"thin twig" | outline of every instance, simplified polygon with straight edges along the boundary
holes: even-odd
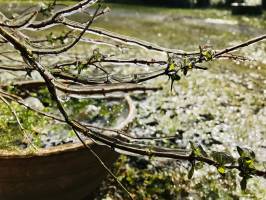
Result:
[[[36,16],[38,13],[39,12],[35,11],[34,12],[30,14],[28,18],[24,19],[25,20],[17,24],[11,24],[7,23],[9,24],[4,23],[0,23],[0,26],[4,27],[13,28],[20,28],[25,26],[31,22]]]
[[[99,5],[94,14],[92,18],[88,21],[84,27],[84,28],[77,38],[71,43],[68,45],[62,48],[54,50],[33,50],[32,53],[40,55],[51,54],[59,54],[67,51],[73,47],[79,42],[82,37],[86,32],[86,31],[93,22],[98,12],[101,7],[100,5]]]
[[[218,51],[217,52],[214,56],[214,57],[218,57],[219,56],[233,51],[239,49],[250,45],[256,43],[265,39],[266,39],[266,34],[262,35],[261,35],[257,37],[251,39],[245,42],[235,45],[231,47],[226,48],[222,50]]]
[[[106,165],[95,151],[93,151],[93,150],[80,136],[77,131],[73,128],[72,129],[78,138],[81,143],[86,147],[97,160],[101,165],[108,173],[119,185],[126,193],[128,195],[129,199],[134,200],[130,193],[126,188],[118,179],[113,173]],[[93,140],[90,141],[94,142]]]
[[[0,99],[6,104],[12,114],[16,120],[19,127],[24,137],[27,141],[27,143],[29,143],[35,150],[39,149],[31,142],[31,140],[28,134],[26,133],[24,128],[20,121],[19,117],[18,117],[16,112],[5,98],[1,95],[0,94]]]

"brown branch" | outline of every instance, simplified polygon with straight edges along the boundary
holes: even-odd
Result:
[[[245,42],[235,45],[231,47],[226,48],[222,50],[218,51],[217,52],[214,56],[215,57],[217,57],[224,54],[231,52],[236,50],[250,45],[266,39],[266,34],[259,36],[251,39]]]
[[[104,58],[104,55],[103,58],[94,60],[88,59],[71,61],[67,61],[54,64],[55,68],[61,68],[71,66],[77,66],[81,64],[83,64],[86,66],[93,64],[100,63],[119,64],[129,64],[142,65],[146,65],[148,66],[157,64],[160,65],[166,65],[167,63],[166,61],[160,60],[149,60],[131,59],[124,60],[122,59],[114,59]]]
[[[56,12],[48,19],[44,20],[40,22],[36,22],[28,25],[28,28],[35,29],[41,29],[49,27],[59,22],[57,20],[61,17],[75,14],[75,13],[79,12],[80,9],[84,9],[90,7],[98,2],[98,0],[84,0],[80,2],[68,7],[62,9]]]
[[[31,142],[31,140],[28,134],[26,133],[24,128],[16,112],[5,98],[1,95],[0,96],[1,101],[5,103],[14,117],[15,118],[20,130],[21,130],[23,136],[27,143],[30,144],[36,151],[37,147]]]
[[[100,6],[99,5],[95,12],[92,18],[88,21],[84,27],[84,28],[77,38],[71,43],[68,45],[60,49],[54,50],[49,50],[51,51],[47,50],[46,51],[44,50],[34,50],[31,52],[38,55],[53,54],[59,54],[67,51],[73,47],[79,42],[82,37],[86,32],[86,31],[93,22],[95,17],[97,14],[100,8]]]
[[[0,56],[4,57],[4,58],[9,60],[12,61],[20,63],[23,63],[24,65],[24,62],[20,60],[18,60],[14,58],[9,56],[2,53],[0,53]]]
[[[157,87],[148,87],[136,84],[122,84],[118,83],[110,84],[105,84],[93,86],[77,86],[73,87],[64,85],[58,82],[54,82],[54,84],[57,89],[69,94],[87,95],[98,94],[106,94],[116,92],[125,92],[140,91],[144,91],[144,92],[149,90],[154,91],[159,90],[157,89],[161,89]]]
[[[151,50],[166,53],[172,53],[176,55],[183,56],[192,55],[196,55],[200,53],[196,52],[186,52],[181,50],[169,49],[162,47],[149,43],[145,42],[146,41],[139,40],[114,33],[103,29],[95,28],[90,28],[86,31],[89,33],[90,33],[102,36],[124,43],[128,45],[133,45],[144,48],[148,50]],[[84,25],[77,22],[74,22],[68,19],[64,18],[60,23],[74,29],[84,30]]]
[[[13,71],[27,71],[28,69],[31,70],[28,66],[28,68],[24,66],[16,66],[18,65],[14,66],[11,66],[7,65],[9,66],[4,65],[0,65],[0,69],[4,70]]]
[[[73,30],[71,30],[69,31],[62,36],[62,35],[55,37],[50,38],[54,41],[69,39],[70,39],[74,36],[71,36],[71,33],[73,33]],[[36,40],[31,40],[28,42],[33,43],[40,43],[49,42],[49,40],[47,39],[40,39]]]
[[[152,87],[134,84],[127,84],[123,83],[123,84],[118,83],[108,84],[100,84],[93,86],[72,86],[74,83],[70,81],[64,80],[56,80],[54,83],[55,87],[59,90],[64,92],[68,94],[89,95],[101,94],[104,95],[109,93],[118,92],[122,92],[124,93],[138,91],[156,91],[162,89],[159,87]],[[41,80],[30,80],[28,81],[19,81],[11,83],[5,84],[0,85],[0,88],[6,89],[9,86],[14,86],[20,89],[29,90],[35,90],[39,88],[39,87],[46,86],[45,82]]]
[[[26,27],[34,29],[46,28],[52,25],[57,25],[60,23],[73,29],[81,30],[80,35],[70,44],[63,48],[50,51],[40,50],[35,50],[31,51],[24,43],[25,39],[21,41],[15,34],[17,30],[10,30],[0,26],[0,35],[17,49],[20,53],[26,64],[31,68],[39,72],[44,80],[43,84],[47,87],[52,99],[56,104],[63,118],[54,117],[55,120],[58,119],[67,124],[74,130],[78,138],[83,142],[79,135],[80,132],[93,141],[101,143],[108,146],[113,149],[124,152],[122,153],[168,158],[182,160],[193,162],[194,161],[203,162],[213,166],[218,167],[219,163],[212,159],[201,156],[196,156],[191,153],[187,153],[182,152],[177,149],[167,149],[149,145],[137,144],[130,137],[126,137],[123,132],[112,132],[115,134],[106,134],[101,127],[93,127],[79,122],[70,118],[66,112],[57,95],[57,89],[70,94],[103,94],[111,92],[126,92],[138,90],[143,90],[144,86],[127,83],[99,84],[95,86],[80,85],[72,83],[67,85],[55,79],[55,72],[51,71],[39,62],[36,55],[59,54],[68,50],[81,41],[81,37],[86,33],[97,34],[128,45],[135,45],[150,50],[157,51],[163,53],[172,53],[176,55],[179,60],[186,56],[190,56],[195,59],[199,63],[208,62],[209,60],[202,57],[201,52],[188,52],[177,50],[173,50],[161,47],[139,40],[127,37],[101,29],[89,28],[98,14],[99,7],[94,14],[91,20],[84,25],[67,19],[64,16],[70,15],[85,7],[88,7],[98,1],[84,1],[56,12],[50,18],[40,22],[30,24]],[[266,35],[263,35],[243,43],[216,52],[212,58],[220,58],[231,52],[241,48],[265,39]],[[152,75],[136,77],[135,81],[145,81],[167,74],[164,70]],[[255,170],[251,173],[258,176],[266,177],[266,171]],[[111,59],[105,59],[106,62],[120,64],[125,63],[127,61]],[[129,60],[131,64],[144,64],[148,66],[149,62],[144,62]],[[241,171],[241,166],[224,166],[229,169],[237,169]],[[112,175],[118,183],[120,183],[107,167],[108,173]],[[100,158],[92,152],[101,163],[103,167],[105,167]],[[108,72],[99,66],[98,69],[102,70],[109,76]],[[9,96],[4,92],[0,92],[4,97]],[[119,78],[113,76],[112,78],[119,82]],[[193,68],[203,69],[202,67],[194,66]],[[62,78],[67,79],[67,76],[73,74],[68,74]],[[62,73],[57,76],[64,76]],[[77,82],[83,79],[76,79]],[[169,62],[164,62],[164,64],[169,64]],[[163,64],[161,63],[151,63],[154,64]],[[14,96],[9,98],[16,99]],[[19,98],[15,101],[21,101]],[[92,65],[96,64],[87,62]]]
[[[4,27],[13,28],[20,28],[26,26],[28,24],[37,16],[38,12],[36,11],[34,11],[34,12],[30,14],[28,18],[25,19],[21,22],[17,24],[12,24],[12,22],[11,20],[11,24],[7,23],[0,23],[0,26]]]
[[[57,93],[53,82],[55,81],[53,76],[41,65],[35,60],[31,52],[28,51],[26,47],[22,44],[15,38],[3,29],[0,26],[0,34],[7,39],[10,43],[14,45],[15,48],[21,52],[21,55],[27,64],[36,69],[46,82],[46,85],[50,93],[52,99],[55,101],[60,112],[63,116],[67,124],[71,126],[73,130],[77,133],[77,131],[73,123],[69,118],[57,95]],[[121,183],[118,179],[115,179],[122,187],[125,191],[129,194],[128,192]],[[103,167],[106,167],[99,157],[95,153],[92,155],[96,155],[98,160],[100,160]],[[116,177],[110,172],[112,171],[108,170],[107,171],[110,175]],[[130,195],[128,196],[132,198]]]
[[[133,141],[123,142],[121,139],[119,140],[115,138],[110,138],[110,136],[106,136],[102,135],[102,131],[106,130],[111,131],[113,130],[111,129],[97,128],[101,130],[101,132],[86,128],[86,126],[91,126],[86,124],[81,124],[76,121],[72,121],[71,123],[74,129],[81,132],[90,138],[97,141],[107,145],[113,149],[123,150],[123,152],[127,154],[127,151],[131,155],[133,153],[137,155],[158,157],[176,159],[178,160],[195,161],[203,162],[210,165],[217,167],[219,166],[219,163],[209,158],[204,157],[200,156],[192,156],[191,152],[190,154],[184,153],[180,154],[181,152],[177,149],[167,149],[150,146],[140,145],[130,143]],[[66,120],[57,117],[37,110],[34,110],[46,116],[62,122],[66,122]],[[255,169],[253,172],[254,175],[259,176],[266,177],[266,171],[263,171]],[[240,166],[225,166],[225,168],[232,169],[236,169],[240,170]],[[24,105],[31,109],[34,109],[25,104]],[[22,101],[18,101],[18,103],[22,103]]]
[[[118,179],[114,174],[106,165],[93,149],[84,141],[83,140],[79,135],[77,131],[73,128],[73,130],[76,135],[80,141],[85,147],[86,148],[88,149],[101,165],[108,173],[119,185],[126,193],[128,195],[129,199],[134,200],[130,193],[126,188]],[[92,139],[90,140],[93,142],[95,142]]]

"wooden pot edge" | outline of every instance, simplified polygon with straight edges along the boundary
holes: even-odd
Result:
[[[50,147],[46,149],[42,149],[42,148],[35,152],[21,151],[22,152],[4,150],[0,150],[0,160],[3,159],[8,159],[21,158],[21,159],[25,158],[40,157],[44,157],[61,154],[63,153],[74,152],[80,150],[85,149],[85,146],[81,143],[73,143],[71,144],[64,144],[54,147]],[[125,120],[114,127],[117,129],[121,129],[125,128],[134,120],[135,116],[135,107],[133,101],[130,97],[131,96],[127,95],[124,97],[127,103],[128,109],[128,114]],[[93,147],[99,145],[89,140],[91,139],[87,139],[88,140],[85,140],[86,144],[87,144],[93,148]]]

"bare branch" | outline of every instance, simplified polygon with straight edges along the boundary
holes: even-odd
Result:
[[[88,28],[92,23],[100,8],[100,7],[99,5],[95,12],[91,20],[89,20],[89,21],[84,28],[80,34],[72,43],[67,46],[57,50],[44,51],[40,50],[33,50],[32,52],[35,54],[41,55],[50,54],[59,54],[65,52],[76,45],[82,37],[86,32],[86,31]]]
[[[13,28],[21,28],[27,25],[37,16],[38,12],[36,11],[35,11],[32,13],[25,19],[23,21],[16,24],[17,23],[13,24],[12,25],[12,20],[11,23],[0,23],[0,26],[4,27]]]
[[[91,28],[92,23],[99,17],[107,11],[105,10],[100,11],[100,5],[95,11],[92,17],[84,24],[66,18],[66,16],[72,15],[97,3],[97,0],[83,0],[83,1],[54,12],[55,1],[49,13],[52,15],[43,21],[33,22],[38,11],[32,13],[19,23],[15,21],[9,20],[2,16],[4,22],[0,24],[0,35],[4,46],[8,41],[8,44],[13,46],[16,54],[20,55],[23,60],[19,60],[15,57],[7,55],[4,52],[0,53],[4,60],[14,61],[18,63],[22,63],[27,66],[1,65],[0,69],[12,71],[27,71],[25,72],[37,71],[43,80],[38,80],[20,81],[13,83],[0,85],[0,89],[7,89],[8,86],[13,86],[27,90],[34,89],[44,86],[48,89],[51,99],[55,102],[60,113],[60,117],[33,108],[28,105],[20,98],[7,92],[0,90],[0,96],[3,101],[9,100],[14,101],[25,107],[45,116],[63,123],[71,127],[85,147],[91,152],[106,170],[118,183],[131,198],[129,193],[106,166],[99,156],[85,143],[79,135],[82,134],[94,142],[108,146],[112,150],[130,155],[136,155],[160,157],[193,162],[202,162],[216,167],[220,166],[218,162],[211,158],[200,155],[193,154],[193,150],[173,149],[165,148],[143,144],[140,140],[157,140],[157,138],[148,137],[138,138],[127,135],[125,131],[120,128],[112,129],[81,123],[69,116],[59,98],[58,94],[58,90],[65,92],[68,95],[88,95],[99,94],[103,95],[115,92],[124,92],[155,90],[159,89],[156,87],[149,87],[138,84],[161,76],[168,76],[173,81],[180,80],[179,73],[186,75],[188,70],[197,69],[205,70],[207,68],[198,65],[217,59],[227,58],[230,59],[245,60],[245,57],[237,56],[230,53],[232,52],[265,39],[266,35],[257,37],[237,45],[220,50],[205,49],[200,46],[200,50],[192,52],[188,52],[181,50],[164,48],[147,42],[114,33],[103,29],[95,28]],[[80,56],[82,59],[68,57],[64,53],[72,48],[80,42],[100,43],[106,45],[117,47],[116,40],[118,44],[133,45],[144,49],[148,51],[155,51],[168,55],[168,60],[118,59],[105,56],[97,52],[90,57]],[[31,40],[30,36],[26,36],[22,30],[34,30],[45,29],[57,25],[62,25],[80,33],[76,36],[69,35],[70,31],[62,37],[66,39],[71,39],[71,42],[65,46],[61,46],[57,48],[52,48],[46,43],[49,40]],[[135,73],[128,75],[113,74],[107,64],[117,65],[150,66],[155,67],[154,71],[147,73]],[[266,172],[255,169],[250,174],[265,177],[266,177]],[[94,35],[100,36],[100,39],[81,38],[87,33]],[[242,170],[240,166],[227,165],[225,168]],[[50,55],[60,55],[56,61],[51,61]],[[111,43],[100,40],[106,38],[110,39]],[[94,74],[88,74],[92,71],[98,71]],[[60,37],[51,39],[57,40]],[[86,69],[91,66],[93,69]],[[41,47],[46,45],[49,47]],[[159,70],[155,71],[160,66]]]
[[[28,134],[26,133],[24,128],[21,122],[20,121],[18,116],[16,112],[5,98],[1,95],[0,94],[0,98],[7,106],[16,120],[19,127],[24,137],[24,138],[28,144],[30,144],[36,151],[37,149],[37,147],[32,143],[30,138]]]
[[[46,28],[46,27],[57,23],[58,18],[74,14],[78,12],[79,12],[80,9],[85,9],[89,7],[90,7],[98,2],[98,0],[84,0],[80,2],[75,4],[72,6],[67,7],[60,10],[59,10],[53,14],[50,18],[40,22],[36,22],[29,25],[28,27],[30,28],[37,29]]]
[[[186,52],[181,50],[169,49],[161,47],[158,46],[144,41],[135,39],[117,34],[103,29],[95,28],[90,28],[86,31],[89,33],[90,33],[102,36],[124,43],[128,45],[133,45],[144,48],[148,50],[159,51],[157,52],[168,53],[172,53],[176,55],[183,56],[192,55],[196,55],[199,53],[197,52]],[[74,22],[68,19],[64,18],[61,22],[62,24],[74,29],[84,30],[84,25],[81,24],[77,22]]]
[[[234,51],[239,49],[250,45],[266,39],[266,34],[259,36],[255,38],[253,38],[245,42],[241,43],[237,45],[235,45],[231,47],[226,48],[222,50],[218,51],[217,52],[214,57],[217,57],[224,54]]]

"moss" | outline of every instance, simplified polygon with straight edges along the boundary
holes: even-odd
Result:
[[[39,147],[40,143],[40,137],[41,131],[47,123],[46,119],[45,119],[34,112],[26,109],[16,103],[11,103],[11,107],[16,113],[18,118],[23,126],[24,130],[22,131],[16,119],[7,106],[7,105],[0,101],[0,111],[1,109],[0,118],[0,149],[7,150],[16,150],[18,151],[23,149],[24,150],[28,148],[32,148],[32,145]]]

